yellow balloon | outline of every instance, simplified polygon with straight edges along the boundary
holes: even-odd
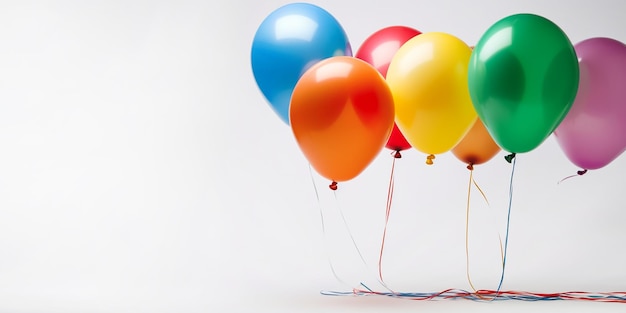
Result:
[[[472,104],[467,83],[469,61],[472,49],[461,40],[449,34],[437,32],[421,34],[407,41],[397,52],[392,59],[386,77],[387,82],[393,95],[397,125],[410,144],[419,151],[432,155],[447,152],[459,143],[475,122],[477,114]]]

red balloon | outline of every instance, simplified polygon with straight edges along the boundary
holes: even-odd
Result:
[[[393,57],[401,46],[410,39],[422,33],[412,28],[404,26],[391,26],[382,29],[369,36],[363,43],[355,55],[355,57],[365,61],[370,64],[375,68],[385,77],[390,63]],[[396,151],[401,151],[411,148],[411,144],[405,138],[395,123],[394,124],[393,130],[385,146],[387,148]]]
[[[368,37],[363,43],[354,56],[363,60],[374,66],[385,78],[390,63],[393,57],[399,49],[405,42],[422,33],[417,30],[404,26],[390,26],[377,31]]]
[[[393,129],[389,138],[385,146],[387,148],[394,151],[402,151],[411,148],[411,144],[409,143],[401,132],[398,127],[394,121]]]

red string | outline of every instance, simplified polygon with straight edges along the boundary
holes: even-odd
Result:
[[[616,303],[626,303],[626,292],[595,292],[574,291],[551,293],[542,293],[522,291],[506,290],[475,290],[470,280],[468,267],[468,279],[473,290],[473,292],[460,289],[448,289],[438,292],[431,292],[427,293],[421,292],[383,292],[373,290],[362,284],[366,289],[353,288],[351,292],[338,292],[334,291],[324,292],[321,294],[338,296],[347,295],[353,295],[364,296],[371,295],[384,296],[412,300],[448,300],[463,299],[482,302],[487,301],[515,300],[522,301],[544,301],[567,300]],[[379,269],[379,277],[384,286],[382,270],[382,262],[388,224],[392,203],[395,183],[394,179],[395,163],[395,159],[402,157],[396,151],[392,164],[389,183],[386,207],[384,228],[382,238],[378,265]],[[473,166],[469,165],[470,175],[470,181],[468,189],[468,197],[467,218],[469,218],[469,202],[471,186],[473,183],[480,192],[487,203],[488,203],[484,193],[474,180],[472,174]],[[466,225],[466,258],[469,258],[467,247],[467,233],[468,225]],[[579,171],[578,175],[583,175],[586,171]],[[329,187],[336,187],[336,181]]]
[[[399,159],[399,152],[396,152],[393,159],[392,164],[390,175],[386,205],[385,218],[383,233],[381,243],[378,266],[379,278],[384,285],[384,281],[382,271],[382,262],[384,249],[388,223],[391,209],[395,184],[394,176],[395,166],[395,162],[398,157]]]
[[[564,178],[560,180],[557,184],[559,184],[569,179],[574,177],[581,176],[587,173],[588,170],[586,169],[581,170],[577,171],[577,174],[571,175]]]
[[[450,300],[463,299],[482,302],[509,300],[526,301],[542,301],[569,300],[599,302],[616,303],[626,303],[626,292],[602,292],[598,293],[579,291],[573,291],[553,293],[541,293],[521,291],[505,290],[478,290],[473,292],[457,289],[447,289],[439,292],[429,293],[394,293],[374,291],[363,285],[368,290],[354,289],[350,293],[344,292],[326,292],[325,295],[360,295],[365,296],[369,295],[380,296],[387,296],[404,299],[421,301],[426,300]]]

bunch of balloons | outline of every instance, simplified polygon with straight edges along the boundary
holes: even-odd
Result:
[[[316,171],[333,182],[346,181],[358,176],[385,147],[398,153],[412,147],[428,155],[426,162],[431,165],[435,155],[450,151],[469,167],[488,161],[502,149],[514,154],[532,151],[554,133],[560,147],[571,162],[584,169],[598,169],[610,163],[626,149],[626,75],[626,45],[611,38],[590,38],[574,46],[562,29],[546,18],[532,14],[517,14],[506,17],[493,24],[472,48],[454,35],[440,32],[422,32],[406,26],[393,26],[378,30],[368,37],[354,54],[344,29],[332,15],[316,5],[305,3],[291,3],[274,10],[260,25],[253,39],[251,55],[252,70],[258,87],[279,117],[290,127],[301,150]]]

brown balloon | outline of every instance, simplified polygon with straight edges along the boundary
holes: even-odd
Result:
[[[451,151],[458,159],[470,166],[485,163],[495,156],[501,149],[495,142],[480,119],[476,119],[475,123],[459,143]]]

